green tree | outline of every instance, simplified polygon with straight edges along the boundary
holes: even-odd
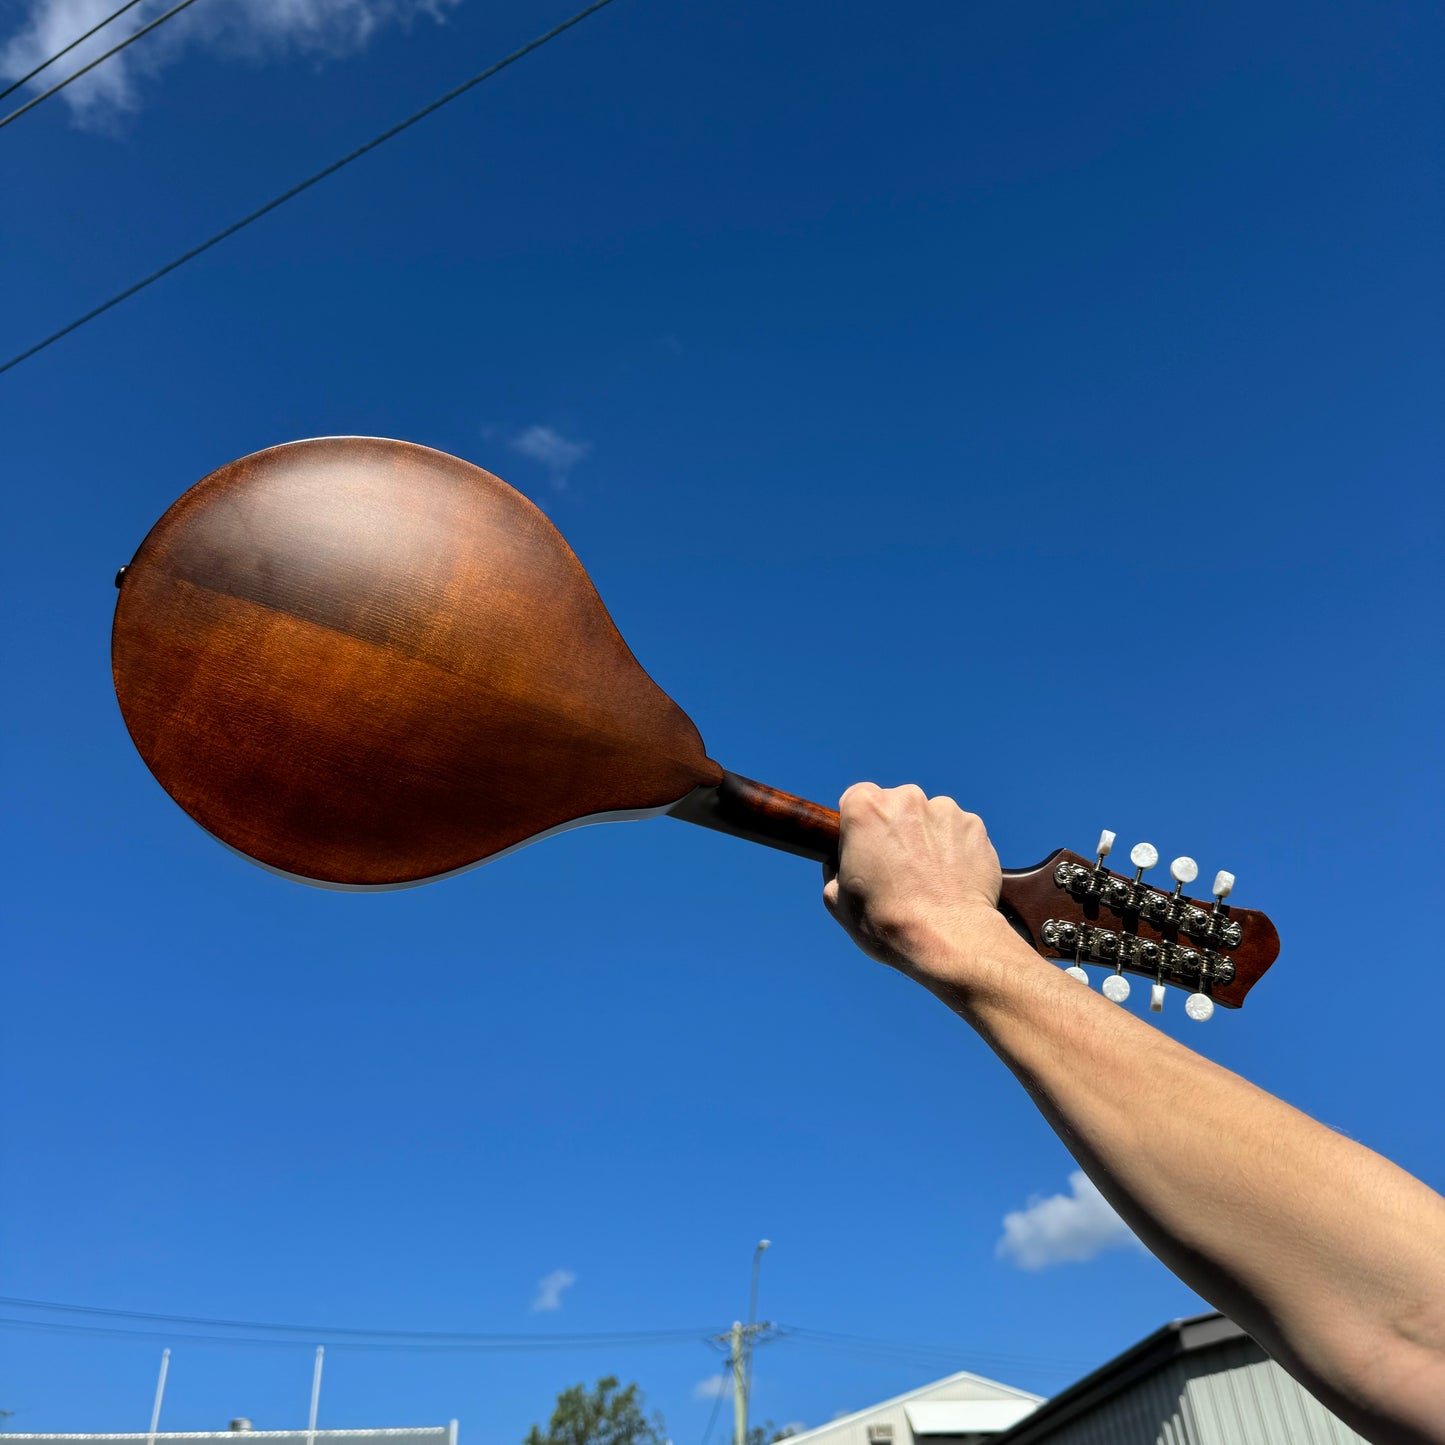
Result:
[[[648,1417],[643,1410],[644,1398],[635,1382],[622,1389],[616,1377],[608,1376],[598,1380],[595,1390],[589,1390],[580,1383],[560,1393],[546,1430],[534,1424],[523,1445],[666,1445],[664,1423],[659,1413]]]
[[[760,1425],[749,1427],[747,1445],[775,1445],[798,1433],[793,1426],[778,1427],[769,1419]]]

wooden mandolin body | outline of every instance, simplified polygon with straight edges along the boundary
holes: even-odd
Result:
[[[449,455],[400,441],[330,437],[270,448],[217,470],[186,492],[152,529],[121,578],[112,649],[115,688],[129,732],[151,772],[192,818],[225,843],[269,868],[306,881],[350,888],[398,887],[457,872],[548,832],[600,819],[655,814],[724,778],[689,719],[638,665],[569,545],[535,506],[492,474]]]

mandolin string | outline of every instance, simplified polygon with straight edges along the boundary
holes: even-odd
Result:
[[[6,372],[142,290],[392,138],[610,4],[613,0],[595,0],[586,7],[479,73],[445,93],[411,115],[294,186],[52,334],[0,365],[0,373]]]

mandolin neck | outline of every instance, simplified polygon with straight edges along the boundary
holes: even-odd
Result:
[[[669,809],[668,816],[820,862],[836,862],[840,827],[838,812],[725,770],[719,785],[697,787]]]
[[[837,863],[840,822],[836,811],[726,770],[719,785],[697,787],[667,811],[669,816],[825,864]],[[1011,917],[1023,911],[1025,889],[1033,887],[1046,870],[1046,864],[1027,869],[1003,870],[1000,909]]]

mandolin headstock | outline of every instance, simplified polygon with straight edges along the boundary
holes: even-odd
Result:
[[[1132,876],[1103,867],[1115,841],[1113,832],[1102,833],[1094,860],[1061,849],[1031,869],[1005,870],[1001,908],[1042,957],[1069,962],[1068,973],[1088,984],[1085,964],[1105,968],[1104,995],[1120,1003],[1130,994],[1126,973],[1151,980],[1151,1010],[1162,1011],[1166,985],[1189,992],[1185,1007],[1189,1017],[1202,1021],[1211,1016],[1215,1003],[1235,1009],[1279,954],[1279,938],[1272,921],[1261,912],[1233,907],[1228,903],[1235,881],[1232,873],[1218,872],[1209,902],[1183,893],[1198,875],[1195,860],[1181,856],[1170,865],[1173,889],[1161,889],[1144,882],[1142,876],[1158,862],[1157,849],[1144,842],[1131,849]]]

